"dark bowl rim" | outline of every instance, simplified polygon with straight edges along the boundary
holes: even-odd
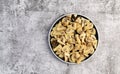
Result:
[[[97,46],[93,54],[88,57],[81,62],[84,62],[85,61],[92,56],[95,52],[98,46],[99,40],[98,31],[96,27],[92,21],[91,20],[84,16],[76,13],[67,13],[69,14],[64,14],[56,19],[52,24],[52,25],[49,30],[48,35],[48,43],[51,51],[54,55],[54,56],[64,63],[69,64],[78,64],[76,63],[67,62],[58,57],[54,52],[51,45],[50,40],[51,39],[50,34],[53,28],[56,24],[56,23],[66,16],[71,14],[75,14],[88,20],[90,20],[90,21],[93,25],[93,27],[94,27],[96,31],[96,35],[95,35],[98,41],[97,44]]]

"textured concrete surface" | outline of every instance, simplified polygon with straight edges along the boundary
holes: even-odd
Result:
[[[120,21],[120,0],[0,0],[0,74],[120,74]],[[55,20],[55,19],[59,17],[63,14],[69,13],[73,13],[73,12],[86,16],[93,21],[97,28],[99,33],[99,44],[97,50],[92,57],[78,65],[68,65],[58,60],[51,52],[48,45],[47,38],[48,32],[52,24]]]

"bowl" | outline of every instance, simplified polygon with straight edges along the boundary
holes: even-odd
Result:
[[[62,18],[66,17],[68,15],[77,15],[77,17],[81,17],[86,19],[90,21],[93,25],[93,27],[96,31],[95,38],[96,36],[97,42],[97,47],[98,45],[99,40],[98,37],[98,33],[97,29],[91,20],[84,16],[83,15],[75,14],[71,13],[73,14],[65,14],[56,19],[52,25],[49,31],[48,36],[48,41],[50,49],[53,55],[61,61],[67,64],[75,64],[77,63],[68,62],[64,61],[64,60],[57,56],[53,50],[51,43],[50,39],[51,41],[51,37],[50,34],[53,28],[54,26],[55,28],[55,26],[58,22],[62,20]],[[95,49],[94,53],[90,55],[82,61],[82,62],[88,59],[89,58],[95,53],[96,49]]]

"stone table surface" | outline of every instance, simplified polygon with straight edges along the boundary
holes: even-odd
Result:
[[[0,74],[120,74],[120,21],[120,0],[0,0]],[[91,57],[87,60],[78,65],[68,65],[60,61],[51,53],[47,40],[48,32],[53,22],[59,17],[63,14],[67,14],[65,13],[77,13],[85,16],[92,20],[96,27],[97,27],[99,35],[99,44],[97,49],[93,56]]]

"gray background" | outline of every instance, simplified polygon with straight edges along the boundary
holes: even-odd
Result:
[[[0,74],[120,74],[120,48],[120,38],[119,40],[120,34],[120,0],[0,0]],[[73,13],[73,12],[86,16],[93,21],[97,28],[99,33],[99,44],[97,49],[93,56],[91,57],[87,60],[78,65],[68,65],[60,61],[52,54],[48,45],[47,38],[48,32],[53,22],[59,17],[63,14],[69,13]]]

